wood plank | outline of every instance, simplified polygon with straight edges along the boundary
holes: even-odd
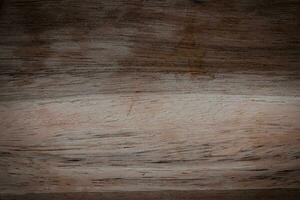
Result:
[[[300,137],[299,132],[300,104],[299,97],[252,96],[183,94],[143,94],[133,95],[99,95],[84,97],[60,98],[59,100],[13,101],[0,104],[0,124],[2,128],[0,145],[1,155],[1,171],[0,190],[4,192],[34,192],[115,191],[174,190],[227,189],[281,188],[299,187],[300,179],[299,163],[300,153],[299,145]]]
[[[299,17],[300,3],[296,0],[270,0],[250,1],[246,0],[208,1],[201,3],[189,0],[177,0],[151,1],[131,0],[104,1],[90,0],[84,2],[77,0],[64,1],[52,0],[42,1],[5,0],[1,9],[0,24],[0,100],[40,98],[51,98],[76,95],[139,92],[150,92],[227,94],[291,96],[300,96],[300,78]]]
[[[88,0],[84,1],[76,0],[61,1],[57,0],[0,0],[0,194],[51,193],[55,196],[64,193],[71,198],[82,192],[181,190],[209,190],[198,195],[211,195],[210,190],[230,190],[227,199],[236,198],[244,192],[253,189],[300,188],[300,134],[300,35],[300,0],[210,0],[204,1],[178,0],[155,0],[151,1],[135,0]],[[179,198],[186,194],[179,192],[148,193],[152,197],[173,195]],[[51,194],[30,195],[16,198],[50,198]],[[290,189],[279,193],[270,189],[270,196],[287,194]],[[95,198],[99,194],[81,193]],[[135,198],[139,193],[127,193]],[[244,198],[251,199],[255,192]],[[113,193],[117,196],[125,193]],[[223,196],[215,191],[215,195]]]
[[[137,200],[141,199],[142,196],[144,200],[152,200],[156,199],[165,200],[197,200],[201,199],[210,200],[251,200],[255,199],[262,200],[283,200],[281,199],[290,200],[298,200],[300,197],[300,193],[299,189],[275,189],[270,190],[243,190],[211,191],[162,191],[140,192],[125,192],[103,193],[67,193],[37,194],[15,195],[0,195],[0,200],[48,200],[53,199],[70,200],[80,200],[84,199],[91,200]]]

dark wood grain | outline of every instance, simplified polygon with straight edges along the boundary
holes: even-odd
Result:
[[[67,193],[37,194],[15,195],[0,195],[0,200],[50,200],[54,199],[61,200],[59,199],[68,200],[84,200],[82,199],[91,200],[140,200],[141,198],[144,200],[158,200],[156,199],[165,200],[197,200],[201,199],[208,200],[254,200],[252,199],[261,200],[298,200],[300,197],[300,193],[299,189],[278,189],[274,190],[234,190],[232,191],[228,190],[220,191],[216,190],[210,191],[163,191],[141,192],[125,192],[103,193]]]
[[[201,190],[232,190],[227,199],[240,197],[241,193],[234,190],[240,190],[286,188],[279,196],[287,194],[290,188],[300,188],[300,38],[299,34],[300,4],[298,0],[209,0],[203,1],[181,0],[134,0],[130,1],[120,0],[70,0],[66,1],[52,0],[5,0],[0,3],[0,194],[47,193],[71,193],[68,199],[78,195],[71,192],[83,192],[82,195],[91,195],[87,192],[122,191]],[[158,193],[148,193],[154,197],[171,195],[181,197],[181,193]],[[20,198],[51,198],[41,195],[18,196]],[[255,192],[244,198],[250,200]],[[270,189],[270,195],[278,193]],[[97,194],[92,194],[91,198],[96,198]],[[132,193],[134,199],[138,193]]]
[[[189,0],[143,1],[139,0],[127,1],[122,0],[112,1],[89,0],[82,4],[79,0],[63,1],[52,0],[38,1],[9,0],[3,3],[0,21],[0,100],[39,98],[51,98],[65,96],[94,94],[140,92],[205,93],[299,96],[299,11],[300,5],[298,0],[261,0],[257,1],[245,0],[210,1],[199,3]]]

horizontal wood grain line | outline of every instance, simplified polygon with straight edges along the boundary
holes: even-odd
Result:
[[[118,75],[109,72],[105,73],[98,73],[91,70],[87,76],[78,74],[74,75],[63,74],[59,75],[27,75],[14,79],[5,75],[1,76],[1,82],[3,83],[0,87],[0,101],[10,101],[26,99],[44,99],[51,98],[53,99],[68,96],[81,96],[95,94],[106,94],[147,93],[170,93],[188,93],[211,94],[248,95],[285,96],[300,96],[300,82],[297,77],[291,78],[295,75],[267,75],[257,73],[253,74],[245,72],[241,74],[225,73],[217,73],[212,77],[209,75],[194,76],[189,74],[130,72],[125,72]],[[31,81],[27,84],[23,82]]]
[[[255,199],[274,200],[278,199],[279,200],[285,199],[286,200],[298,200],[300,197],[300,193],[299,189],[272,189],[266,190],[232,190],[220,191],[216,190],[206,191],[162,191],[140,192],[121,192],[87,193],[83,192],[79,193],[50,193],[30,194],[18,195],[10,194],[0,195],[0,200],[36,200],[34,199],[43,200],[53,199],[66,200],[80,200],[84,199],[89,200],[94,200],[98,199],[105,200],[136,200],[141,199],[141,197],[145,200],[152,200],[156,199],[167,200],[195,200],[203,199],[210,200],[251,200]]]

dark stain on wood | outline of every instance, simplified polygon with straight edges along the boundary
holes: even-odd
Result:
[[[155,21],[148,21],[152,18],[141,19],[142,23],[147,25],[147,28],[141,27],[145,30],[137,37],[146,39],[143,41],[137,41],[134,46],[130,50],[132,54],[119,62],[121,68],[121,72],[142,71],[169,73],[190,73],[195,75],[205,73],[205,71],[202,67],[202,59],[205,55],[204,48],[201,48],[197,36],[203,28],[200,27],[195,24],[195,14],[191,4],[186,3],[183,7],[187,8],[179,16],[175,17],[162,12],[156,14],[151,10],[143,10],[143,5],[139,5],[139,8],[134,8],[135,12],[139,12],[139,17],[133,18],[136,20],[141,18],[140,16],[145,16],[150,15],[156,16],[155,20],[161,19],[160,20],[165,23],[176,24],[176,20],[180,20],[183,21],[183,27],[178,29],[175,33],[170,33],[169,38],[163,38],[158,34],[156,33],[155,26]],[[175,35],[176,40],[171,42],[169,39],[173,37]],[[153,33],[158,35],[156,37]]]

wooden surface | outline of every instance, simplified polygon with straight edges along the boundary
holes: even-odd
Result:
[[[36,193],[173,190],[222,190],[288,188],[300,188],[300,38],[299,34],[300,4],[299,0],[209,0],[205,1],[171,0],[158,1],[92,0],[81,1],[77,0],[62,1],[54,0],[3,0],[0,7],[0,193]]]
[[[234,190],[212,191],[199,191],[201,190],[193,191],[163,191],[141,192],[123,192],[85,193],[50,193],[36,194],[14,195],[0,195],[0,200],[51,200],[55,199],[72,200],[81,200],[85,199],[94,200],[109,200],[113,199],[120,200],[140,200],[141,198],[144,200],[197,200],[201,199],[206,200],[267,200],[298,200],[300,197],[300,189],[270,189],[268,190]]]

